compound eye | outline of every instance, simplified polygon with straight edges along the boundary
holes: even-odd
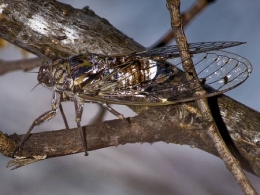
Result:
[[[42,83],[43,83],[48,87],[53,87],[55,85],[55,81],[54,80],[49,74],[45,74],[42,79]]]

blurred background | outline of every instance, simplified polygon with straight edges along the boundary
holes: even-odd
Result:
[[[122,146],[108,148],[91,152],[87,158],[82,153],[43,161],[12,171],[5,167],[10,159],[0,155],[0,184],[1,194],[37,195],[52,194],[58,195],[75,194],[87,194],[94,195],[103,194],[110,195],[133,194],[137,195],[146,194],[153,195],[162,194],[166,195],[171,194],[177,195],[186,194],[212,195],[229,194],[242,194],[241,190],[221,160],[216,157],[197,149],[173,144],[157,143],[153,144],[129,144]],[[218,0],[201,12],[185,30],[189,42],[216,41],[244,41],[248,44],[232,48],[226,50],[245,56],[253,64],[253,73],[245,83],[237,88],[227,93],[231,97],[256,110],[260,111],[260,98],[259,80],[260,68],[259,64],[260,32],[260,1],[252,0],[247,1],[241,0]],[[64,0],[63,2],[80,9],[87,6],[100,16],[106,19],[118,29],[144,46],[149,47],[155,43],[159,38],[170,29],[170,18],[166,5],[166,1],[150,0],[143,1],[133,0],[87,0],[83,1],[77,0],[72,1]],[[25,73],[21,71],[17,71],[0,76],[0,129],[5,133],[10,134],[14,133],[21,134],[26,132],[34,119],[50,108],[51,92],[40,86],[29,92],[37,83],[36,74]],[[0,51],[0,58],[7,60],[19,59],[23,58],[20,50],[10,44],[8,47]],[[51,121],[34,129],[34,133],[45,129],[53,130],[65,128],[60,114]],[[99,107],[94,104],[86,104],[83,118],[82,125],[88,124],[93,118]],[[72,103],[64,103],[64,108],[71,127],[75,127],[74,118],[74,108]],[[246,172],[257,191],[260,192],[260,178]],[[126,116],[133,116],[136,114],[126,107],[115,105],[114,107]],[[182,10],[189,8],[195,1],[182,1]],[[116,118],[107,113],[106,120]]]

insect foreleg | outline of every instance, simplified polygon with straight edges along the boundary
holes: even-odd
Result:
[[[82,128],[80,123],[81,121],[83,111],[84,107],[84,100],[82,98],[76,97],[75,96],[74,102],[75,106],[75,110],[76,116],[75,121],[77,124],[78,132],[79,130],[82,142],[82,146],[84,150],[85,154],[86,157],[88,155],[87,148],[87,144],[84,132]]]
[[[34,127],[44,123],[45,122],[52,119],[52,118],[56,116],[58,109],[60,105],[60,94],[58,92],[54,92],[53,94],[51,106],[52,106],[52,109],[46,112],[40,116],[36,119],[34,121],[31,126],[22,139],[19,144],[14,151],[12,155],[13,158],[15,154],[19,149],[21,149],[24,144],[27,140],[30,134]]]

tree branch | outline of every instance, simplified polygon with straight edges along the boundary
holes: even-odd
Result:
[[[107,121],[99,124],[86,126],[83,127],[87,134],[86,138],[88,142],[88,148],[90,151],[111,146],[123,145],[129,143],[141,143],[145,142],[152,143],[162,141],[169,143],[188,144],[205,150],[217,156],[217,153],[214,147],[209,140],[200,120],[200,115],[197,115],[197,110],[195,102],[185,104],[180,104],[175,106],[159,107],[152,107],[147,110],[142,112],[135,117],[123,120],[117,120]],[[80,137],[76,127],[75,129],[54,131],[36,133],[32,134],[23,147],[19,157],[47,156],[48,158],[78,153],[83,151]],[[17,135],[15,134],[5,138],[4,144],[0,148],[1,153],[10,157],[13,151],[15,145],[14,140],[19,141],[23,135]],[[173,120],[173,123],[168,122]]]
[[[82,10],[76,9],[64,4],[52,1],[36,1],[0,0],[0,36],[12,43],[21,47],[39,56],[54,59],[67,56],[78,53],[89,52],[107,54],[121,54],[143,49],[143,47],[117,30],[105,20],[95,15],[93,11],[86,9]],[[147,107],[129,106],[136,112],[140,114],[136,117],[130,119],[130,124],[125,121],[118,120],[106,122],[98,125],[94,125],[85,127],[87,131],[90,150],[98,149],[115,145],[128,143],[165,141],[166,142],[191,145],[216,155],[213,143],[210,142],[203,130],[204,128],[201,122],[201,118],[198,114],[196,106],[192,103],[186,103],[184,104],[160,107]],[[260,149],[258,140],[260,140],[259,125],[260,127],[260,114],[236,101],[223,95],[209,99],[211,108],[218,126],[222,126],[222,135],[234,154],[237,156],[244,168],[253,173],[260,176]],[[77,133],[73,130],[63,130],[61,131],[56,131],[32,134],[21,152],[21,156],[25,156],[28,159],[33,158],[39,160],[43,158],[76,153],[81,151],[81,143]],[[0,149],[3,154],[9,157],[14,148],[14,141],[21,137],[21,136],[11,136],[9,142],[1,142],[7,138],[6,136],[0,137]],[[4,148],[1,143],[8,143]]]
[[[28,71],[34,68],[39,67],[42,63],[43,60],[40,58],[34,58],[30,59],[25,59],[12,61],[8,61],[0,60],[0,75],[6,74],[6,73],[17,70],[21,70]]]
[[[62,57],[66,57],[76,53],[85,53],[89,52],[106,54],[125,53],[132,51],[143,49],[142,46],[126,36],[110,25],[108,21],[95,15],[93,11],[86,8],[82,10],[75,9],[69,5],[50,0],[40,1],[33,1],[29,0],[23,1],[16,0],[12,1],[8,0],[1,0],[0,4],[2,12],[0,16],[0,36],[6,40],[40,57],[47,57],[51,59],[56,59]]]

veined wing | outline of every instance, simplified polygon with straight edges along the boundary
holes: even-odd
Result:
[[[245,42],[225,41],[219,42],[204,42],[192,43],[188,44],[190,53],[193,54],[201,53],[210,51],[223,49],[225,48],[237,46],[245,43]],[[170,46],[165,46],[143,51],[134,53],[132,54],[134,55],[142,57],[158,58],[159,57],[166,58],[175,57],[179,57],[179,50],[177,46],[178,45],[172,45]]]
[[[195,81],[197,78],[187,81],[185,78],[184,72],[178,71],[177,68],[181,68],[181,62],[180,58],[175,58],[170,62],[174,65],[170,65],[166,62],[160,62],[151,61],[150,66],[142,69],[148,72],[149,77],[142,82],[133,83],[129,85],[125,82],[127,79],[132,80],[133,78],[133,74],[142,75],[138,69],[134,66],[129,65],[130,70],[127,70],[126,74],[117,74],[120,72],[120,68],[115,71],[118,78],[109,80],[108,78],[104,81],[99,82],[100,90],[95,95],[87,93],[80,94],[80,97],[90,100],[110,103],[130,105],[147,105],[152,106],[173,104],[195,100],[203,97],[196,95],[198,88]],[[210,87],[214,89],[209,91],[205,97],[209,97],[221,94],[236,87],[245,81],[249,76],[252,70],[250,62],[246,59],[238,55],[229,52],[216,50],[202,53],[194,54],[192,59],[200,81],[203,87]],[[125,84],[121,84],[124,80]]]
[[[97,54],[83,54],[72,56],[68,59],[72,74],[73,79],[76,80],[76,84],[83,82],[86,77],[91,77],[93,81],[94,77],[98,80],[103,79],[102,83],[106,78],[119,77],[118,76],[118,72],[127,72],[133,76],[135,72],[137,75],[139,70],[142,75],[146,77],[146,78],[142,80],[148,80],[152,78],[157,71],[159,73],[164,72],[169,70],[165,70],[166,65],[162,66],[158,66],[154,61],[161,61],[165,60],[169,58],[174,58],[179,57],[179,51],[176,45],[174,46],[167,46],[144,51],[132,53],[133,54],[122,56],[105,56]],[[202,53],[207,51],[221,49],[238,45],[243,44],[243,42],[237,42],[227,41],[225,42],[209,42],[193,43],[189,44],[189,49],[192,54]],[[102,78],[101,72],[103,69],[106,71],[105,78]],[[131,69],[127,66],[134,65],[135,67]],[[134,68],[139,69],[135,71],[134,72]],[[140,65],[135,63],[141,62]],[[132,79],[133,82],[136,79]],[[129,79],[131,76],[129,74]]]

